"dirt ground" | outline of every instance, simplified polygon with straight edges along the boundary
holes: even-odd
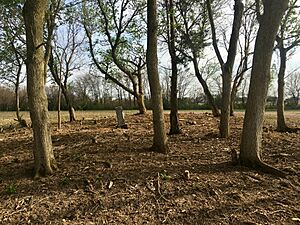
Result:
[[[265,162],[287,173],[287,178],[279,178],[238,166],[233,166],[230,162],[231,157],[229,153],[231,149],[239,150],[239,145],[242,128],[242,114],[237,114],[231,121],[232,133],[229,139],[218,138],[218,119],[207,113],[198,113],[186,112],[180,114],[182,134],[169,136],[170,155],[166,155],[150,152],[152,140],[152,128],[151,115],[144,116],[129,114],[125,116],[129,129],[116,129],[116,120],[114,114],[103,116],[87,116],[84,120],[73,123],[63,123],[61,130],[57,130],[53,123],[53,146],[59,169],[54,175],[37,180],[33,180],[32,132],[30,128],[5,127],[0,134],[0,224],[163,224],[300,224],[300,133],[279,133],[275,131],[275,113],[267,114],[265,121],[263,139],[263,158]],[[300,112],[287,113],[287,121],[290,126],[300,128]]]

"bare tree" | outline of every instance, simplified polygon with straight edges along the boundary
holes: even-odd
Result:
[[[244,79],[245,74],[250,68],[250,63],[251,58],[250,58],[253,53],[252,47],[251,46],[255,39],[255,35],[257,31],[257,24],[255,11],[251,9],[253,5],[251,1],[246,1],[246,8],[244,12],[243,17],[241,28],[240,37],[238,44],[239,48],[239,63],[233,79],[231,94],[230,109],[230,115],[233,116],[234,114],[234,109],[235,99],[238,91]]]
[[[287,79],[286,83],[287,93],[292,99],[293,100],[295,105],[297,106],[299,104],[300,96],[300,73],[298,72],[294,72],[288,76]]]
[[[76,120],[74,107],[72,102],[68,88],[69,83],[69,79],[72,75],[74,71],[78,71],[83,65],[82,50],[81,48],[85,39],[84,35],[82,33],[80,28],[72,18],[70,18],[66,25],[61,27],[56,30],[54,38],[54,45],[51,50],[50,55],[50,59],[48,64],[52,75],[54,80],[58,84],[59,88],[64,96],[68,108],[69,114],[69,118],[70,122],[74,121]],[[60,104],[58,104],[58,108],[60,108]],[[60,93],[59,98],[60,100]]]

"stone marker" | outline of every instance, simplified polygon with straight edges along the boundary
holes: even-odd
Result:
[[[127,124],[125,123],[123,110],[122,106],[119,106],[115,108],[117,117],[117,128],[121,128],[126,129],[128,128]]]

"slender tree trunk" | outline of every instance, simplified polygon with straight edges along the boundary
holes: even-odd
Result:
[[[69,116],[69,121],[71,122],[76,121],[75,110],[71,101],[67,90],[65,86],[63,85],[61,85],[61,90],[63,94],[68,108]]]
[[[58,129],[61,129],[61,91],[62,93],[61,89],[61,85],[59,85],[58,95],[57,108],[58,106],[57,111],[58,117],[58,121],[56,122],[58,122],[57,126],[58,124]]]
[[[139,70],[138,81],[138,89],[137,102],[138,106],[139,114],[146,114],[147,111],[144,100],[144,88],[142,76]]]
[[[212,95],[206,82],[203,78],[199,70],[197,61],[195,57],[193,57],[193,64],[195,72],[195,74],[198,80],[202,86],[203,89],[208,101],[208,103],[210,106],[212,110],[212,113],[214,117],[219,117],[220,115],[220,113],[217,106],[216,107],[215,101]]]
[[[175,24],[174,11],[174,7],[173,0],[169,0],[168,14],[169,18],[169,24],[168,24],[170,36],[169,34],[169,50],[171,58],[171,66],[172,70],[171,79],[171,83],[170,104],[170,130],[169,134],[179,134],[180,132],[179,122],[178,115],[178,96],[177,98],[178,90],[177,84],[178,76],[177,59],[175,45]]]
[[[288,128],[285,122],[284,109],[284,79],[286,67],[286,63],[287,59],[286,54],[287,54],[285,50],[283,47],[279,48],[280,54],[280,67],[278,75],[278,90],[277,109],[277,131],[284,132],[288,130]]]
[[[15,87],[15,97],[16,111],[16,115],[18,122],[21,122],[22,119],[20,115],[20,96],[19,92],[20,82],[20,77],[22,66],[19,66],[17,74],[17,77]]]
[[[231,92],[230,108],[230,116],[234,116],[234,108],[235,102],[237,91],[237,86],[233,85]]]
[[[259,16],[260,24],[255,44],[253,63],[251,75],[250,85],[245,115],[242,136],[240,151],[240,161],[242,165],[261,169],[267,172],[275,173],[275,169],[263,164],[261,160],[261,145],[263,121],[265,106],[270,78],[270,68],[274,44],[276,34],[279,28],[280,22],[288,4],[288,0],[263,0],[264,8],[264,13]]]
[[[157,152],[168,153],[167,138],[165,128],[163,106],[162,96],[160,83],[159,78],[158,69],[157,46],[157,32],[158,28],[157,15],[157,4],[156,0],[147,0],[147,28],[148,26],[147,33],[147,70],[150,87],[152,104],[153,118],[154,133],[153,144],[152,149]]]
[[[47,7],[48,0],[26,0],[23,11],[24,15],[26,34],[27,58],[26,62],[27,80],[28,101],[33,129],[34,147],[33,151],[35,166],[35,177],[39,177],[41,174],[45,175],[52,174],[53,170],[57,168],[52,148],[51,134],[50,129],[50,122],[48,114],[48,104],[45,89],[45,76],[44,72],[46,66],[44,58],[45,57],[43,47],[44,40],[43,39],[43,28],[45,15],[45,11]]]

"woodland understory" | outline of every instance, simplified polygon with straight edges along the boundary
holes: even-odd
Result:
[[[144,116],[129,114],[125,116],[128,129],[117,129],[115,114],[100,116],[95,113],[87,115],[79,121],[62,124],[62,129],[57,130],[52,123],[52,137],[54,152],[59,168],[52,176],[33,180],[32,129],[4,125],[0,137],[0,224],[300,224],[300,174],[300,132],[288,133],[280,133],[276,131],[276,119],[274,113],[267,113],[265,117],[263,139],[263,161],[287,173],[287,178],[279,178],[242,167],[232,165],[230,151],[239,149],[243,118],[243,114],[239,113],[231,119],[232,134],[229,139],[219,138],[218,131],[219,120],[208,113],[181,112],[179,116],[182,133],[178,135],[169,135],[170,154],[166,155],[149,151],[152,141],[152,126],[151,113]],[[287,113],[287,122],[291,127],[300,128],[300,113]]]

